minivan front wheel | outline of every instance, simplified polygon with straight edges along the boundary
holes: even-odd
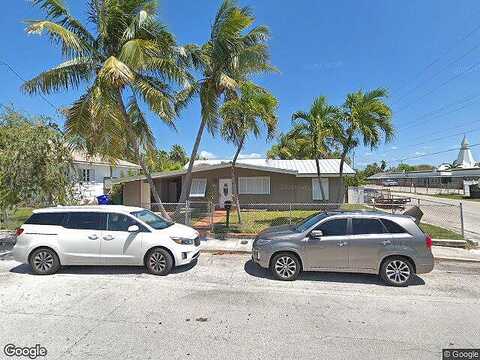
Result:
[[[149,272],[153,274],[162,276],[166,275],[170,273],[173,266],[173,259],[170,253],[166,250],[162,248],[153,248],[148,254],[146,258],[146,267]]]
[[[48,248],[39,248],[32,253],[30,257],[30,264],[32,268],[33,273],[39,275],[48,275],[56,273],[60,268],[60,262],[58,257],[56,253],[52,250]]]
[[[279,280],[290,281],[295,280],[298,276],[300,272],[301,268],[300,262],[295,254],[288,253],[280,253],[275,256],[272,260],[270,265],[270,269],[274,277]]]
[[[380,274],[383,280],[389,285],[400,287],[408,285],[414,275],[414,269],[410,261],[402,257],[391,257],[382,263]]]

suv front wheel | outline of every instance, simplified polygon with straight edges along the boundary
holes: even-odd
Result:
[[[388,285],[400,287],[407,286],[410,282],[414,275],[414,270],[413,266],[410,261],[402,257],[395,256],[387,259],[383,262],[380,271],[380,275],[382,278]]]
[[[295,280],[298,276],[301,270],[301,266],[297,256],[291,253],[279,253],[273,257],[270,265],[270,269],[274,277],[279,280],[291,281]]]
[[[171,272],[173,265],[173,259],[169,252],[162,248],[153,248],[148,254],[146,258],[145,264],[147,269],[151,274],[163,276],[168,274]]]

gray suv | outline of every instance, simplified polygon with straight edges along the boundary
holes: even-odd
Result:
[[[415,223],[412,217],[404,215],[393,215],[377,212],[345,212],[340,211],[317,213],[296,224],[273,227],[265,230],[258,235],[253,244],[252,260],[262,267],[270,269],[275,278],[282,280],[295,280],[301,271],[329,271],[371,273],[379,274],[387,284],[395,286],[407,286],[416,273],[427,273],[433,271],[434,261],[431,250],[432,240]]]

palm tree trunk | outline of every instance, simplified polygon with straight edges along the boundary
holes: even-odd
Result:
[[[156,205],[157,205],[162,216],[168,220],[172,219],[166,211],[161,199],[159,195],[152,177],[145,163],[142,155],[139,155],[139,164],[145,174],[146,178],[148,182],[153,196],[155,200]]]
[[[321,191],[322,201],[325,201],[325,193],[322,182],[321,183],[321,178],[320,165],[318,157],[315,157],[317,172],[318,181],[320,190]],[[313,188],[312,189],[313,191]]]
[[[204,129],[206,125],[206,121],[202,118],[196,137],[189,161],[187,172],[185,176],[184,181],[182,181],[182,189],[179,201],[177,205],[176,211],[176,215],[180,213],[182,206],[182,204],[186,202],[188,195],[190,191],[192,180],[192,173],[194,161],[195,161],[203,133]]]
[[[231,171],[232,185],[232,191],[237,213],[238,223],[241,224],[242,222],[240,205],[238,192],[236,175],[235,168],[236,162],[244,144],[245,137],[242,137],[242,138],[239,144],[236,152],[232,161]]]
[[[136,154],[139,160],[139,164],[145,174],[145,175],[150,186],[150,189],[152,193],[156,203],[158,204],[161,214],[168,219],[170,219],[170,217],[167,213],[164,207],[160,197],[158,193],[153,180],[151,176],[150,172],[143,159],[143,157],[138,146],[135,146]],[[130,119],[125,107],[121,93],[118,91],[116,95],[117,96],[117,100],[120,106],[126,124],[130,124]]]

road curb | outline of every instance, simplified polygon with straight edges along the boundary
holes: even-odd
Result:
[[[472,263],[476,263],[480,264],[480,260],[478,259],[459,258],[443,257],[434,257],[435,260],[445,261],[452,262],[457,262]]]

